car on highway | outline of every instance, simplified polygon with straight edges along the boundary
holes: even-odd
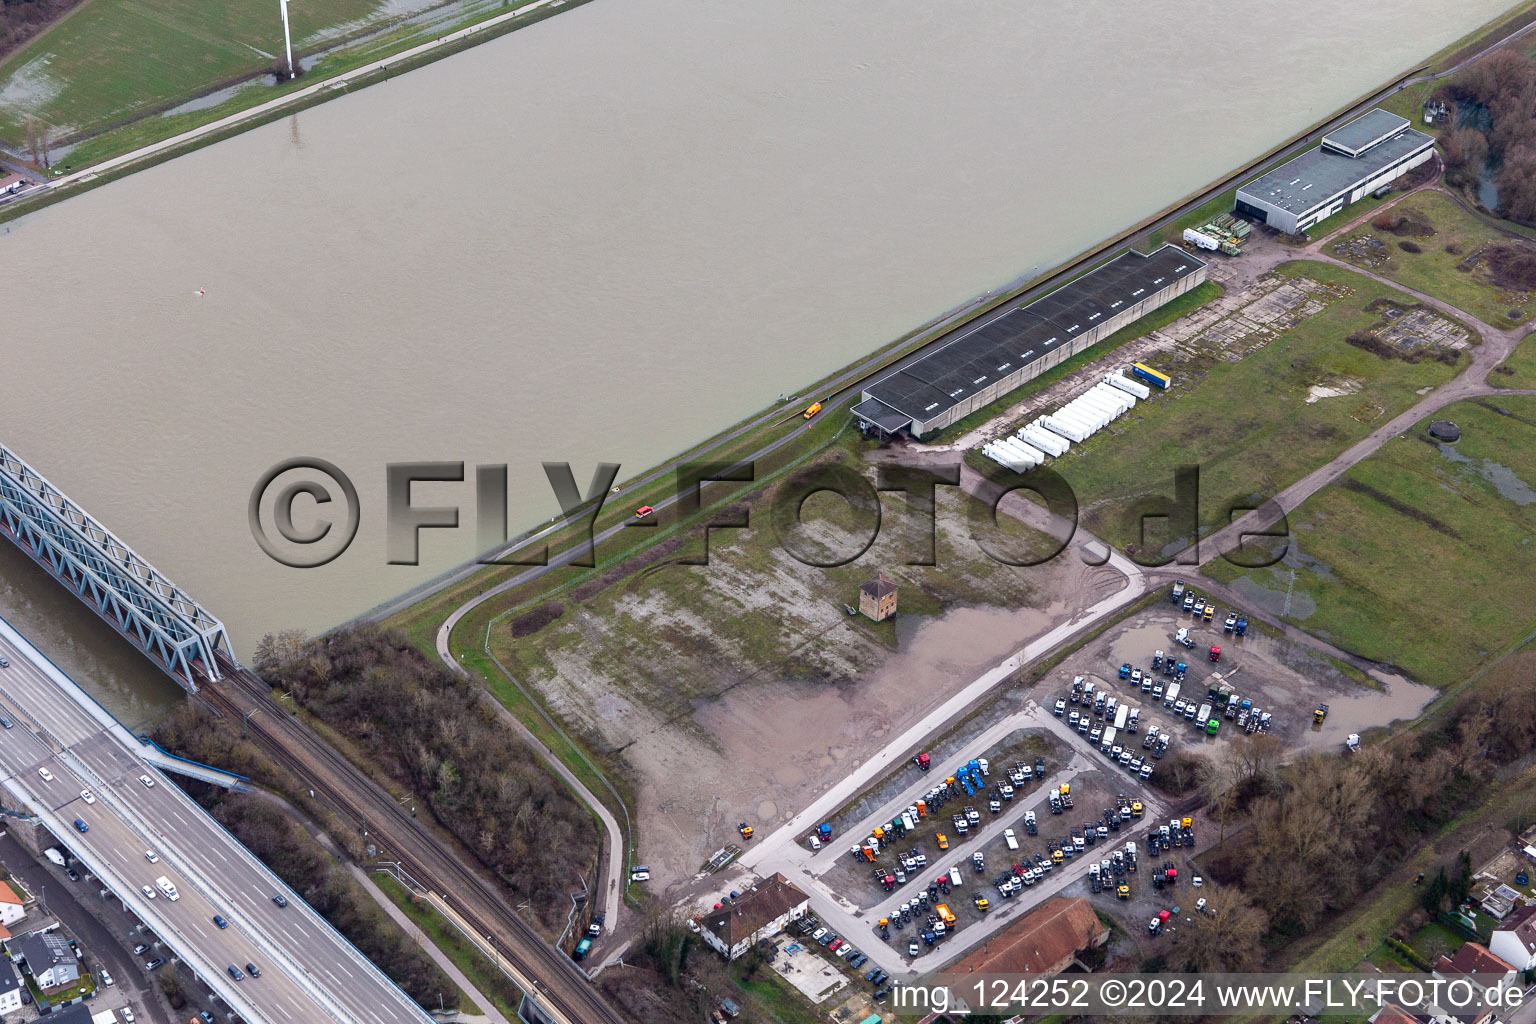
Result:
[[[645,505],[638,508],[635,512],[635,517],[638,519],[643,519],[653,514],[655,510],[652,506]]]
[[[245,966],[246,971],[252,978],[261,977],[261,970],[253,963],[247,963]]]
[[[138,777],[141,783],[148,788],[153,788],[155,784],[154,780],[146,774],[143,774]]]
[[[8,716],[0,715],[0,727],[7,729],[14,728],[14,723]]]
[[[145,855],[148,862],[153,863],[159,863],[159,858],[156,852],[152,850],[146,850]]]
[[[222,915],[216,914],[212,918],[213,923],[220,929],[224,929],[228,927],[228,922]]]
[[[227,972],[232,979],[238,981],[243,980],[245,974],[235,965],[232,964],[227,967]]]
[[[161,957],[156,957],[148,962],[146,965],[146,970],[153,971],[166,963],[165,959]]]
[[[285,907],[289,904],[284,896],[280,894],[277,894],[272,897],[272,902],[279,907]]]
[[[88,832],[89,828],[88,824],[83,821],[83,819],[75,818],[74,825],[78,832],[83,833]]]
[[[157,893],[151,886],[145,885],[141,887],[141,891],[147,899],[153,899],[157,898]],[[142,947],[134,952],[142,952]]]
[[[48,768],[44,767],[40,767],[38,770],[40,777],[46,782],[50,782],[54,781],[54,776]]]
[[[81,797],[87,804],[95,804],[95,797],[87,790],[83,790],[79,792]]]
[[[9,664],[8,660],[1,656],[0,657],[0,668],[8,668]]]

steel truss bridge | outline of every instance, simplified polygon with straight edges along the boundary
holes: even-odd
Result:
[[[0,531],[185,688],[195,693],[199,679],[219,680],[217,651],[236,664],[225,625],[11,450],[0,444]]]

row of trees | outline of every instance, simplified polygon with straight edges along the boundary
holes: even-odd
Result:
[[[297,633],[264,638],[256,653],[256,667],[266,680],[292,693],[299,703],[351,740],[383,772],[421,796],[436,818],[519,895],[528,899],[545,923],[559,926],[568,907],[567,892],[580,887],[583,871],[599,846],[593,818],[500,721],[475,684],[424,658],[401,633],[369,626],[346,630],[312,641]]]

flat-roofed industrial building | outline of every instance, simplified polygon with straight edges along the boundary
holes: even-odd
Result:
[[[1150,254],[1128,251],[1034,302],[994,315],[918,359],[866,386],[853,412],[864,429],[888,435],[904,431],[919,439],[958,421],[1206,280],[1207,263],[1176,246],[1168,243]]]
[[[1289,235],[1300,233],[1433,158],[1434,138],[1410,128],[1408,120],[1377,107],[1324,136],[1318,148],[1307,152],[1237,189],[1234,212],[1257,219]]]

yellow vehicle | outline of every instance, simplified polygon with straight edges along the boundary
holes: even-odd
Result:
[[[925,800],[918,800],[915,805],[917,809],[919,818],[925,818],[928,814],[928,809]]]
[[[949,841],[946,835],[942,833],[938,833],[936,836],[936,840],[939,850],[945,850],[949,849]]]
[[[1214,613],[1214,604],[1208,604],[1204,610],[1203,615],[1203,622],[1209,622],[1213,621]]]
[[[989,910],[990,906],[989,900],[983,896],[977,896],[974,900],[977,911],[985,912]]]
[[[1052,852],[1052,859],[1054,863],[1059,864],[1063,863],[1064,859],[1063,852],[1059,849],[1054,849]]]
[[[935,907],[935,911],[941,919],[946,925],[950,925],[954,924],[956,920],[955,916],[945,904],[940,904]]]
[[[1123,884],[1118,887],[1117,894],[1118,898],[1122,900],[1128,900],[1130,897],[1130,886]]]
[[[755,831],[753,826],[746,823],[742,823],[738,826],[738,830],[744,840],[750,840],[753,836]]]
[[[1193,822],[1192,817],[1182,817],[1181,828],[1188,829],[1192,828],[1192,824]]]
[[[1060,786],[1059,792],[1062,797],[1066,797],[1070,795],[1070,785],[1064,782]]]
[[[802,415],[804,419],[809,420],[822,410],[823,406],[821,402],[816,402],[807,408]]]
[[[1140,800],[1133,800],[1131,807],[1131,811],[1133,818],[1141,818],[1144,813],[1144,806]]]
[[[882,840],[885,838],[885,831],[882,827],[878,826],[874,828],[873,833],[874,838]]]

